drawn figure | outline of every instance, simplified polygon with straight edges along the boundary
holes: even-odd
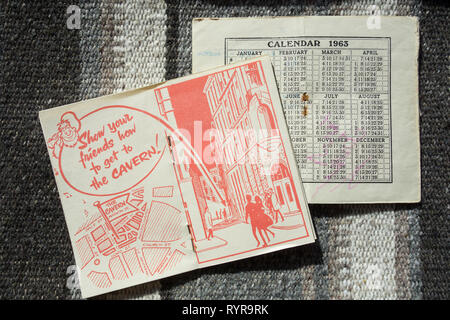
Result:
[[[213,224],[212,217],[211,213],[209,209],[207,209],[205,213],[205,221],[207,229],[207,240],[210,240],[213,236],[214,238],[213,231]]]
[[[278,216],[282,217],[281,218],[281,221],[284,221],[284,217],[281,212],[280,210],[280,206],[274,194],[274,192],[272,188],[271,188],[266,192],[265,196],[265,200],[266,206],[273,217],[275,221],[275,223],[278,223]]]
[[[250,223],[248,221],[249,217],[253,235],[255,239],[257,242],[257,248],[260,244],[260,242],[256,233],[257,228],[256,225],[256,216],[255,203],[252,202],[252,196],[248,194],[246,196],[246,200],[247,202],[245,208],[245,215],[246,213],[245,219],[246,223]],[[266,243],[263,237],[262,239],[265,244],[267,244]],[[262,233],[261,236],[262,237]]]
[[[255,199],[256,221],[257,228],[259,229],[259,233],[261,234],[261,230],[263,230],[267,238],[268,242],[270,242],[270,239],[267,233],[268,231],[274,238],[275,234],[272,231],[267,228],[272,225],[273,221],[269,215],[265,214],[265,209],[263,205],[262,200],[259,196],[256,196]],[[265,246],[267,245],[265,242]]]
[[[276,222],[300,219],[300,217],[285,219],[284,215],[301,213],[283,141],[284,137],[280,133],[277,116],[263,70],[260,62],[252,62],[232,69],[216,72],[189,84],[179,83],[156,89],[155,95],[160,115],[179,129],[184,128],[187,132],[176,139],[170,140],[175,173],[181,193],[194,194],[196,201],[186,202],[188,219],[199,261],[207,261],[211,259],[220,259],[236,254],[242,247],[242,253],[247,251],[249,246],[253,249],[274,244],[278,241],[286,241],[291,236],[286,232],[278,232],[278,230],[285,230],[285,226],[271,226]],[[205,132],[207,141],[209,134],[210,149],[195,148],[188,138],[183,144],[185,137],[194,137]],[[242,238],[234,236],[244,228],[249,243],[238,243]],[[307,106],[311,110],[310,97],[305,93],[300,107]],[[273,187],[273,194],[266,196],[265,192]],[[210,215],[213,219],[215,228],[211,227]],[[214,230],[214,241],[210,241]],[[258,206],[255,202],[258,194]],[[267,163],[274,164],[267,168]]]
[[[52,151],[52,156],[57,159],[63,147],[74,147],[78,140],[78,133],[81,127],[81,122],[73,112],[66,112],[61,116],[60,121],[57,126],[58,130],[48,141],[48,146]]]
[[[257,247],[261,245],[256,232],[257,230],[263,242],[263,247],[267,247],[267,242],[271,240],[268,238],[267,231],[268,231],[274,236],[273,232],[267,229],[273,223],[271,218],[264,213],[264,207],[262,204],[261,198],[258,196],[255,197],[255,202],[252,202],[252,198],[251,195],[246,195],[247,203],[245,207],[246,215],[245,219],[247,224],[250,217],[250,223],[252,228],[252,232],[254,237],[257,242]],[[266,234],[267,240],[264,237],[262,231]]]

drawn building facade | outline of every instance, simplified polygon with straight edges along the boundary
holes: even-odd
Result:
[[[299,207],[298,199],[292,187],[293,182],[285,164],[286,160],[280,146],[281,141],[272,112],[269,107],[271,101],[266,87],[261,76],[263,74],[258,63],[253,63],[248,65],[209,76],[203,91],[207,97],[213,120],[213,127],[217,130],[216,147],[223,158],[218,159],[224,166],[224,176],[227,193],[232,202],[231,209],[232,213],[236,218],[245,219],[246,194],[257,195],[264,199],[264,195],[270,188],[274,191],[281,208],[282,213],[297,212]],[[264,156],[269,159],[263,164]]]
[[[207,238],[207,230],[206,213],[208,209],[213,215],[213,219],[216,212],[225,209],[226,203],[223,196],[223,192],[219,190],[218,185],[222,184],[219,174],[219,170],[210,170],[207,174],[208,178],[200,169],[200,166],[193,161],[192,156],[186,149],[184,145],[171,137],[172,144],[171,146],[174,163],[174,169],[182,197],[184,209],[190,225],[194,241],[197,243]],[[160,113],[167,121],[176,127],[178,127],[176,118],[169,93],[166,87],[156,91],[156,95]],[[182,195],[194,195],[196,201],[187,201]],[[218,218],[215,223],[220,223]]]
[[[216,217],[217,223],[243,221],[245,220],[246,195],[259,196],[264,202],[265,194],[269,189],[273,190],[283,213],[298,213],[300,207],[298,197],[294,190],[292,176],[287,168],[286,161],[275,119],[270,107],[271,102],[260,65],[255,63],[213,74],[208,77],[203,88],[203,92],[207,99],[212,121],[211,126],[215,134],[213,139],[215,158],[215,164],[202,171],[202,163],[192,165],[191,156],[184,146],[178,147],[173,146],[174,166],[181,194],[195,194],[197,202],[184,201],[184,206],[195,242],[207,239],[207,225],[204,217],[208,209]],[[167,87],[155,91],[161,115],[178,129],[177,119]],[[202,109],[197,112],[206,112]],[[226,209],[224,214],[221,209]],[[203,155],[197,155],[200,159]]]

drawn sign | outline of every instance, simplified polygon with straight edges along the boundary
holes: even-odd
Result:
[[[135,108],[124,106],[107,106],[95,110],[85,115],[78,120],[76,127],[72,127],[72,136],[77,136],[76,142],[69,145],[60,142],[59,154],[54,157],[59,158],[59,170],[65,182],[73,189],[84,194],[99,196],[107,196],[120,194],[131,189],[149,176],[158,164],[166,148],[163,132],[163,126],[157,116]],[[71,129],[63,115],[59,128],[66,130]]]

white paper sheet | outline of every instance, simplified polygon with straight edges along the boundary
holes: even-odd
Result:
[[[147,87],[42,111],[39,115],[74,251],[83,297],[89,297],[195,269],[250,257],[282,249],[314,242],[315,236],[299,173],[291,146],[272,67],[268,56]]]
[[[272,60],[293,146],[309,203],[347,203],[420,202],[420,156],[418,94],[418,19],[413,17],[264,17],[260,18],[199,18],[193,20],[192,64],[194,72],[260,55],[269,55]]]

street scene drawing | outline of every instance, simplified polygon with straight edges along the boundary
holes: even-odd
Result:
[[[47,146],[64,209],[75,254],[77,273],[83,298],[96,295],[199,268],[254,256],[308,242],[314,233],[310,228],[303,196],[299,179],[294,160],[286,156],[286,147],[291,148],[286,126],[280,130],[279,121],[284,121],[274,79],[267,81],[264,70],[271,70],[259,60],[158,86],[150,91],[139,90],[115,104],[111,101],[93,104],[84,108],[70,106],[49,116],[44,115]]]
[[[172,85],[155,90],[161,116],[178,128],[193,148],[186,148],[186,144],[173,140],[172,152],[174,159],[174,168],[182,195],[194,194],[196,201],[185,202],[185,209],[199,263],[210,261],[261,248],[298,238],[308,234],[304,224],[304,220],[299,201],[273,109],[272,102],[261,65],[256,61],[242,66],[219,72],[187,82]]]

